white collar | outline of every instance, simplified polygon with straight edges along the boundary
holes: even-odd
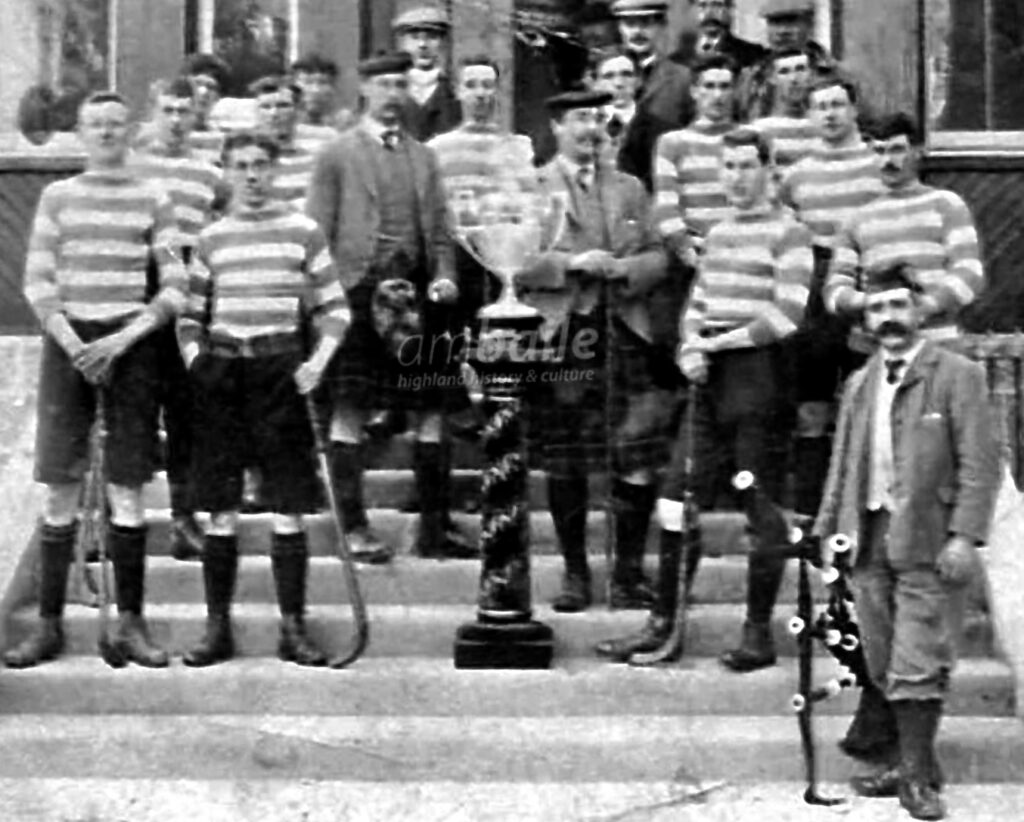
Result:
[[[907,372],[923,348],[925,343],[925,339],[919,339],[911,348],[904,352],[897,354],[892,354],[884,349],[880,350],[882,361],[885,366],[889,363],[897,360],[902,361],[901,372],[901,379]]]
[[[379,141],[383,142],[383,135],[387,132],[396,132],[401,133],[401,129],[397,123],[395,126],[387,126],[369,115],[364,115],[360,121],[360,125],[366,133],[375,138]]]

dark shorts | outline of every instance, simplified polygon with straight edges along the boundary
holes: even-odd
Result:
[[[273,512],[289,514],[309,513],[318,510],[320,495],[312,435],[304,398],[298,393],[293,376],[302,358],[296,353],[250,358],[205,354],[193,364],[194,430],[193,468],[195,503],[199,510],[215,512],[238,510],[243,498],[243,469],[254,465],[261,474],[261,500]]]
[[[589,332],[597,344],[581,350],[578,357],[570,345],[561,364],[553,364],[527,387],[526,406],[528,452],[533,465],[559,477],[606,471],[609,467],[619,475],[642,469],[657,470],[667,462],[677,407],[678,372],[668,352],[651,345],[616,318],[612,324],[611,358],[607,354],[607,331],[603,310],[587,316],[572,313],[567,319],[567,340],[582,339],[581,334]]]
[[[106,406],[106,427],[105,470],[108,483],[129,487],[140,487],[152,478],[156,463],[159,398],[158,347],[157,332],[141,340],[119,358],[115,364],[109,385],[103,388]],[[80,481],[88,470],[90,430],[95,416],[97,389],[87,382],[61,347],[48,336],[44,336],[40,371],[34,477],[36,481],[47,484],[67,484]],[[89,342],[117,331],[123,324],[73,322],[72,326],[83,342]]]
[[[771,498],[780,502],[785,481],[788,438],[792,423],[791,407],[787,399],[782,356],[777,346],[767,348],[721,352],[711,356],[708,382],[697,387],[694,418],[692,490],[700,507],[705,510],[713,508],[720,491],[728,480],[727,472],[751,471]],[[662,496],[680,500],[690,480],[686,475],[685,466],[690,453],[687,416],[683,413],[670,463],[663,485]]]
[[[155,332],[158,354],[158,368],[160,383],[160,401],[162,426],[166,436],[164,452],[165,466],[171,488],[172,508],[176,513],[190,511],[189,489],[191,461],[192,425],[192,407],[191,386],[178,345],[175,324],[171,323]]]

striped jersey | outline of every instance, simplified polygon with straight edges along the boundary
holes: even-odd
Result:
[[[813,153],[821,144],[818,130],[809,118],[779,115],[758,118],[750,125],[769,139],[775,166],[779,169],[786,169]]]
[[[708,232],[697,278],[682,318],[680,333],[684,351],[687,343],[704,334],[745,330],[748,340],[746,347],[763,346],[784,338],[795,331],[802,318],[808,298],[813,265],[810,231],[785,208],[770,207],[748,211],[735,211]]]
[[[295,145],[282,150],[277,162],[272,188],[272,197],[290,203],[299,211],[304,211],[307,192],[312,174],[316,155]]]
[[[821,141],[815,151],[793,166],[783,179],[779,195],[781,201],[795,210],[800,220],[809,226],[814,234],[815,245],[830,247],[840,227],[856,209],[884,193],[874,152],[861,140],[853,147],[831,148]]]
[[[458,227],[468,227],[480,224],[483,199],[511,186],[514,190],[529,190],[534,187],[536,176],[532,162],[533,150],[529,137],[500,132],[494,129],[463,126],[432,138],[426,145],[435,151],[454,221]]]
[[[183,245],[194,246],[201,230],[211,220],[214,203],[223,196],[224,186],[223,175],[220,169],[190,152],[180,155],[171,154],[157,144],[153,144],[132,156],[131,164],[143,178],[157,181],[168,193],[174,205],[174,210]]]
[[[238,209],[202,230],[190,269],[188,308],[178,323],[179,342],[183,350],[191,343],[202,345],[205,340],[229,343],[294,339],[308,319],[322,336],[342,337],[350,321],[350,310],[323,235],[315,221],[282,202],[272,202],[258,210]]]
[[[196,129],[189,133],[188,144],[194,155],[203,160],[217,166],[222,166],[222,155],[223,147],[226,137],[225,133],[216,129]]]
[[[912,267],[927,292],[936,298],[942,311],[927,322],[929,327],[953,330],[958,311],[973,301],[983,287],[984,279],[978,237],[969,208],[956,193],[916,183],[902,189],[891,190],[855,211],[838,236],[834,256],[823,294],[826,307],[833,312],[842,311],[858,290],[858,271],[869,282],[873,273],[897,263],[907,263]]]
[[[725,190],[720,179],[720,164],[723,151],[723,135],[735,127],[734,123],[713,124],[699,121],[687,128],[668,132],[658,139],[655,151],[654,187],[655,191],[653,220],[662,237],[670,237],[685,232],[702,238],[711,228],[731,212]]]
[[[52,315],[62,312],[72,319],[91,321],[129,320],[150,309],[162,320],[175,316],[184,308],[187,276],[176,247],[178,235],[171,198],[159,185],[124,169],[116,171],[90,171],[50,184],[43,190],[31,230],[24,281],[24,295],[44,327]],[[146,276],[151,253],[158,266],[159,282],[151,285]],[[156,292],[147,308],[147,298],[155,284]]]

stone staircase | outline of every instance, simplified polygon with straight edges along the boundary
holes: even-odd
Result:
[[[474,616],[478,562],[426,561],[410,556],[417,516],[390,508],[412,489],[408,442],[398,441],[367,481],[375,528],[402,548],[393,566],[359,568],[371,621],[370,650],[352,668],[341,671],[303,669],[274,659],[277,618],[269,560],[269,516],[244,516],[234,621],[240,658],[209,669],[187,669],[175,657],[169,670],[109,669],[96,656],[96,610],[73,604],[66,613],[68,652],[62,660],[25,671],[0,671],[0,818],[74,820],[333,820],[392,819],[485,820],[820,819],[823,812],[802,804],[800,742],[788,702],[796,687],[795,644],[785,631],[795,598],[795,567],[789,570],[775,622],[781,664],[746,676],[727,674],[714,659],[739,636],[745,580],[743,521],[736,513],[717,513],[704,517],[709,556],[702,566],[688,628],[687,656],[679,665],[643,671],[597,661],[590,649],[596,640],[640,626],[644,613],[609,611],[602,602],[582,615],[555,615],[546,604],[558,588],[561,567],[539,475],[531,475],[534,599],[536,616],[556,631],[555,660],[551,671],[457,671],[451,662],[455,629]],[[1013,714],[1013,687],[1007,667],[993,656],[989,620],[976,608],[970,618],[942,742],[952,809],[965,819],[987,819],[989,809],[1013,808],[1024,795],[1024,737]],[[168,554],[167,489],[162,476],[147,489],[150,529],[146,611],[153,636],[177,655],[200,636],[205,612],[199,564],[175,562]],[[329,520],[310,518],[309,622],[315,638],[333,651],[344,646],[351,624]],[[835,748],[855,703],[855,692],[822,704],[817,725],[822,781],[835,794],[852,770]],[[7,643],[23,637],[33,621],[31,551],[8,582],[4,625]],[[595,509],[588,524],[596,593],[604,595],[603,514]],[[458,457],[456,498],[475,493],[475,456],[466,448]],[[855,802],[852,819],[896,819],[893,802]],[[35,512],[24,503],[6,515],[24,524]],[[820,654],[817,671],[823,681],[835,667],[830,658]],[[457,516],[470,531],[478,527],[476,515]]]

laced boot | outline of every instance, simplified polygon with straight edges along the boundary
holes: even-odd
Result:
[[[926,700],[898,700],[891,703],[897,720],[901,763],[900,768],[902,776],[898,791],[900,803],[915,820],[939,820],[945,818],[946,810],[941,794],[943,780],[935,754],[935,742],[943,708],[941,699]]]
[[[394,558],[394,548],[381,541],[370,528],[364,505],[363,488],[363,456],[364,450],[362,445],[343,442],[334,442],[331,451],[331,473],[350,552],[354,561],[367,564],[387,564]]]
[[[27,668],[55,658],[62,652],[64,643],[62,620],[70,565],[72,560],[77,529],[76,524],[57,526],[43,524],[40,537],[40,567],[39,608],[40,620],[32,634],[15,647],[6,651],[3,657],[4,664],[11,668]]]
[[[586,553],[585,536],[588,494],[587,480],[586,476],[558,477],[548,475],[549,504],[565,565],[561,592],[551,601],[555,612],[574,613],[582,611],[589,607],[592,601],[591,586],[591,576]]]
[[[207,617],[205,633],[199,644],[182,655],[184,664],[191,667],[204,667],[228,660],[234,656],[234,645],[230,617],[230,608],[233,597],[237,574],[238,544],[236,536],[210,535],[205,539],[203,555],[203,571],[207,608]]]
[[[845,755],[869,763],[889,763],[898,753],[899,741],[897,731],[896,718],[888,701],[878,687],[869,681],[863,683],[857,708],[852,722],[844,738],[839,741],[838,746]]]
[[[436,443],[417,442],[414,453],[414,467],[421,512],[416,552],[421,557],[441,559],[473,559],[479,556],[479,549],[457,530],[449,527],[448,494],[447,486],[450,479],[449,460],[444,457],[449,446]]]
[[[120,622],[114,642],[115,648],[128,660],[143,666],[154,668],[166,667],[169,663],[168,653],[152,643],[142,616],[144,600],[146,526],[130,527],[112,524],[108,532],[108,549],[113,564]]]
[[[786,559],[761,548],[758,539],[752,537],[752,549],[748,559],[747,598],[747,614],[740,647],[723,654],[720,659],[725,667],[736,672],[748,672],[776,664],[776,656],[771,628],[772,615],[785,570]]]
[[[323,666],[327,663],[326,655],[307,637],[304,619],[306,581],[308,566],[308,545],[305,533],[287,534],[274,533],[272,543],[271,557],[274,579],[281,616],[278,655],[281,660],[294,662],[304,666]]]

